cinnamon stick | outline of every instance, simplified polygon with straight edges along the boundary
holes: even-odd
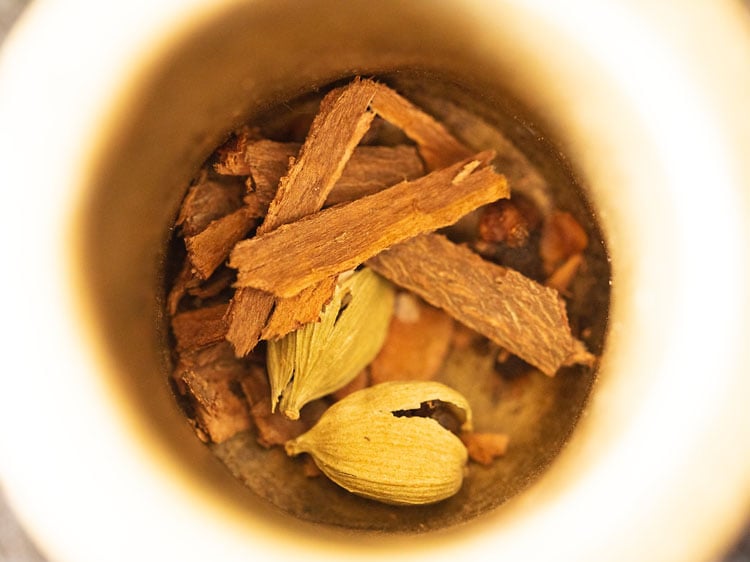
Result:
[[[293,296],[309,285],[357,266],[387,248],[421,233],[431,231],[451,224],[475,208],[509,195],[506,179],[487,166],[494,153],[488,151],[410,182],[404,182],[380,192],[350,203],[327,209],[293,223],[282,226],[273,232],[239,242],[231,252],[229,266],[238,269],[237,287],[250,286],[285,297]]]
[[[594,359],[571,334],[563,301],[555,290],[543,286],[512,270],[487,262],[468,249],[457,245],[440,235],[426,234],[397,245],[367,261],[367,265],[392,282],[414,292],[428,302],[444,310],[460,322],[475,330],[550,376],[554,375],[560,367],[573,361],[586,363]]]
[[[365,133],[374,115],[367,109],[374,93],[374,83],[370,81],[356,80],[347,86],[330,92],[321,102],[320,110],[313,121],[310,130],[297,158],[292,164],[286,176],[282,178],[265,220],[258,229],[258,234],[270,232],[279,226],[317,211],[322,207],[331,190],[339,178],[355,147]],[[229,325],[227,337],[233,344],[238,355],[245,355],[255,346],[273,307],[274,299],[264,292],[246,288],[238,291],[232,301],[227,318]]]
[[[179,313],[173,316],[171,323],[176,342],[176,348],[178,352],[195,349],[223,340],[226,332],[226,326],[223,319],[227,309],[227,303],[218,304]]]
[[[378,191],[404,180],[417,178],[424,174],[424,167],[415,147],[407,145],[392,146],[359,146],[355,148],[339,179],[333,187],[325,202],[328,206],[353,200]],[[287,173],[290,161],[296,157],[301,147],[300,143],[285,143],[264,139],[259,139],[243,145],[242,157],[248,164],[240,170],[250,174],[252,188],[258,199],[264,214],[275,196],[280,179]]]
[[[401,181],[419,177],[425,173],[422,162],[414,146],[400,145],[395,147],[381,146],[358,146],[354,151],[341,176],[332,189],[326,200],[325,206],[351,201],[382,190]],[[245,145],[245,158],[250,164],[251,176],[255,195],[261,207],[267,207],[275,194],[279,180],[286,170],[290,159],[297,154],[300,145],[296,143],[280,143],[268,140],[259,140]],[[321,286],[308,288],[292,298],[278,299],[268,325],[261,335],[262,340],[282,337],[305,323],[316,321],[323,305],[330,300],[336,280],[332,278]]]
[[[375,91],[375,82],[356,79],[345,87],[332,91],[322,100],[319,113],[315,117],[307,137],[301,148],[298,156],[280,182],[276,195],[271,202],[265,221],[260,227],[258,234],[266,234],[279,226],[299,219],[322,208],[331,190],[340,177],[355,148],[367,130],[375,115],[367,109]]]
[[[241,181],[234,178],[228,178],[222,181],[211,180],[204,177],[189,189],[183,201],[175,224],[180,227],[182,235],[186,237],[196,235],[208,226],[211,222],[236,210],[242,205],[242,198],[245,188]]]
[[[332,298],[338,278],[334,276],[306,288],[292,298],[277,298],[273,311],[260,337],[265,340],[278,339],[307,323],[314,322],[319,319],[321,310]]]
[[[392,89],[382,84],[377,84],[375,94],[370,105],[371,109],[379,116],[403,130],[406,135],[417,143],[419,151],[429,170],[435,170],[453,164],[470,156],[471,152],[452,135],[448,131],[443,125]]]
[[[249,407],[245,400],[236,394],[232,388],[248,375],[248,366],[235,359],[231,347],[226,341],[181,356],[172,378],[181,382],[192,404],[194,415],[193,421],[199,437],[219,444],[239,432],[250,428],[251,424]]]
[[[209,278],[218,267],[225,261],[234,245],[246,236],[249,231],[257,224],[259,217],[253,209],[245,206],[225,216],[213,221],[204,229],[196,235],[185,238],[185,243],[190,261],[196,273],[203,279]]]

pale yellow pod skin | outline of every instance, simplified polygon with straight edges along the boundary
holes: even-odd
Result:
[[[393,411],[417,409],[423,402],[438,400],[452,405],[465,430],[471,429],[471,410],[463,396],[441,383],[421,381],[383,383],[356,392],[330,407],[311,430],[286,444],[287,454],[309,453],[323,473],[342,487],[355,494],[389,504],[410,505],[434,503],[454,495],[461,487],[468,453],[460,439],[433,419],[422,417],[395,417]]]
[[[268,369],[272,392],[271,401],[273,411],[280,397],[280,409],[289,419],[297,419],[301,408],[310,401],[336,391],[351,381],[374,359],[385,340],[393,308],[395,293],[393,285],[367,267],[353,273],[340,282],[332,300],[324,309],[318,322],[308,324],[278,340],[268,342]],[[347,296],[351,300],[344,306]]]

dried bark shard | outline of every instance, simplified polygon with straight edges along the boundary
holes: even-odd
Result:
[[[234,387],[241,378],[247,375],[247,365],[235,359],[231,347],[225,341],[192,353],[185,354],[177,364],[173,378],[182,382],[193,407],[194,413],[194,421],[199,437],[204,435],[214,442],[219,443],[250,427],[250,414],[246,401],[235,393]]]
[[[402,181],[417,178],[425,173],[422,162],[413,146],[402,145],[393,147],[381,146],[359,146],[355,148],[339,179],[333,187],[325,202],[328,206],[357,199],[376,192]],[[248,144],[245,149],[245,157],[248,162],[253,187],[262,209],[266,210],[274,197],[280,180],[288,170],[290,159],[297,157],[301,145],[297,143],[284,143],[263,139]]]
[[[226,333],[227,340],[231,342],[238,356],[244,356],[251,352],[258,342],[262,331],[268,320],[273,308],[275,298],[272,294],[250,288],[240,288],[235,293],[230,303],[226,314],[225,321],[228,326]]]
[[[554,211],[547,216],[543,224],[540,241],[539,252],[546,274],[550,275],[570,257],[583,252],[588,244],[588,236],[583,228],[570,213],[562,211]]]
[[[375,91],[375,83],[368,80],[355,80],[347,86],[333,91],[322,100],[320,110],[315,119],[296,159],[280,182],[275,198],[271,203],[265,220],[259,229],[260,234],[270,232],[279,226],[296,220],[321,209],[331,190],[340,177],[354,149],[367,130],[375,115],[367,109]]]
[[[276,194],[280,180],[288,171],[290,164],[297,156],[301,147],[301,143],[288,143],[278,142],[266,139],[260,139],[247,145],[244,154],[244,158],[247,163],[253,189],[258,196],[260,203],[266,210]]]
[[[377,84],[377,90],[370,105],[371,109],[379,116],[403,130],[407,136],[417,143],[421,155],[429,170],[434,170],[453,164],[470,156],[471,152],[462,144],[440,123],[393,90],[382,84]]]
[[[444,361],[451,344],[454,324],[453,319],[443,311],[420,302],[417,318],[404,320],[394,315],[391,320],[387,337],[379,353],[370,366],[372,384],[396,380],[431,380],[437,375]]]
[[[235,244],[246,236],[256,225],[259,218],[253,209],[245,206],[238,209],[232,213],[213,221],[198,234],[185,238],[185,243],[190,261],[196,273],[203,279],[208,279],[221,264],[225,261]]]
[[[225,175],[244,176],[250,174],[250,169],[245,158],[245,151],[248,144],[259,138],[259,134],[257,130],[246,126],[237,131],[228,141],[217,150],[217,160],[214,165],[214,169],[217,173]]]
[[[258,229],[259,234],[270,232],[285,223],[318,211],[322,207],[332,188],[341,175],[354,149],[366,131],[374,116],[367,108],[373,96],[374,84],[370,81],[355,80],[347,86],[330,92],[321,102],[320,110],[313,121],[310,130],[297,158],[281,181],[264,221]],[[272,310],[274,299],[261,291],[239,290],[231,303],[229,319],[230,325],[227,337],[234,345],[238,354],[247,353],[256,345],[261,332]]]
[[[545,281],[545,285],[554,289],[563,294],[567,294],[568,290],[584,260],[583,255],[579,253],[571,256],[550,275]]]
[[[252,418],[258,432],[258,443],[267,448],[277,445],[283,445],[289,440],[295,438],[309,430],[322,415],[327,407],[326,403],[320,399],[307,404],[302,410],[298,419],[292,420],[278,413],[272,413],[269,401],[261,402],[253,405],[251,409]]]
[[[331,300],[337,281],[337,277],[331,277],[319,283],[306,288],[292,298],[284,299],[277,299],[273,312],[261,334],[261,339],[270,340],[280,338],[305,324],[317,321],[323,306]]]
[[[227,303],[221,303],[179,313],[172,317],[172,329],[176,342],[176,348],[178,352],[197,349],[223,340],[227,330],[227,326],[224,318],[227,308]]]
[[[175,224],[180,228],[181,234],[186,237],[193,236],[199,233],[213,221],[230,213],[242,206],[242,199],[245,189],[241,181],[233,178],[222,181],[210,180],[204,178],[190,188],[183,201]]]
[[[227,268],[220,268],[207,279],[203,279],[194,272],[190,260],[186,258],[174,281],[167,297],[167,309],[171,317],[177,313],[182,298],[189,295],[203,299],[209,299],[218,295],[224,290],[231,286],[235,278],[235,272]]]
[[[190,287],[198,282],[192,271],[192,267],[189,260],[185,259],[180,270],[174,280],[171,288],[167,296],[167,310],[170,316],[174,316],[178,310],[180,302],[187,293]]]
[[[283,445],[287,440],[295,438],[311,428],[328,406],[324,401],[320,400],[309,403],[300,413],[300,418],[296,420],[291,420],[277,413],[272,413],[270,405],[270,388],[265,370],[257,366],[252,366],[246,375],[240,381],[240,386],[250,406],[250,413],[257,432],[257,440],[260,445],[267,448],[277,445]]]
[[[359,265],[386,248],[419,234],[451,224],[473,209],[509,195],[505,178],[485,166],[492,158],[492,152],[479,153],[474,159],[462,162],[410,182],[404,182],[386,190],[350,203],[331,208],[279,228],[274,232],[239,242],[230,255],[230,266],[239,270],[236,287],[250,286],[285,297],[293,296],[309,285]],[[355,230],[357,224],[367,226]]]
[[[490,465],[495,458],[502,456],[506,453],[509,441],[509,436],[501,433],[488,433],[466,432],[461,434],[460,438],[466,447],[470,459],[480,464],[486,465]]]
[[[557,292],[541,285],[512,270],[487,262],[466,248],[454,244],[442,236],[428,233],[391,248],[368,261],[367,265],[396,284],[414,292],[433,305],[443,309],[455,318],[539,369],[550,377],[573,357],[590,360],[591,356],[571,334],[564,305]]]

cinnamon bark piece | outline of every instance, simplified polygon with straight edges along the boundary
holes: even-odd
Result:
[[[354,149],[366,131],[375,115],[367,109],[374,93],[374,83],[367,80],[355,80],[347,86],[330,92],[321,102],[320,110],[313,121],[310,130],[297,158],[281,181],[264,221],[258,229],[258,234],[267,233],[286,223],[318,211],[323,205],[331,190],[340,177]],[[256,344],[273,306],[274,300],[268,293],[247,288],[236,293],[230,306],[228,339],[233,343],[237,354],[243,355],[249,352]]]
[[[176,348],[178,352],[196,349],[223,340],[227,330],[224,319],[227,309],[227,303],[218,304],[179,313],[173,316],[171,323],[176,342]]]
[[[423,302],[418,304],[417,318],[402,320],[397,314],[392,317],[386,339],[380,351],[369,367],[372,384],[389,381],[404,380],[431,380],[437,375],[446,357],[452,340],[454,321],[448,314]]]
[[[232,213],[213,221],[198,234],[185,238],[185,243],[190,261],[195,271],[201,279],[208,279],[221,264],[225,261],[234,245],[246,236],[251,229],[256,226],[259,218],[253,209],[246,206],[238,209]]]
[[[318,320],[322,309],[331,300],[338,278],[334,276],[305,288],[295,297],[286,299],[282,298],[276,300],[276,304],[267,324],[260,335],[261,339],[270,340],[280,338],[304,325]]]
[[[194,423],[199,437],[218,443],[222,442],[239,432],[250,428],[251,424],[248,405],[243,397],[237,395],[234,389],[240,379],[247,375],[248,366],[235,358],[230,345],[225,341],[192,353],[183,355],[177,365],[172,378],[181,381],[194,410]]]
[[[188,258],[186,258],[183,263],[173,282],[172,286],[167,296],[167,309],[170,316],[174,316],[178,310],[180,302],[187,293],[190,288],[195,285],[198,281],[192,271],[192,267]]]
[[[584,260],[583,255],[579,253],[571,256],[550,275],[545,282],[546,286],[550,287],[567,296],[568,290]]]
[[[197,184],[190,187],[182,203],[176,222],[182,235],[187,237],[196,235],[204,229],[213,221],[234,211],[242,206],[242,199],[245,189],[244,185],[240,180],[233,178],[228,178],[221,181],[207,179],[203,177]]]
[[[556,291],[539,284],[515,271],[486,261],[468,249],[454,244],[441,235],[426,234],[397,245],[367,261],[367,265],[392,282],[415,293],[431,304],[443,309],[460,322],[477,331],[550,376],[554,375],[561,366],[578,362],[591,364],[593,357],[571,333],[564,304]]]
[[[237,355],[241,357],[251,352],[260,339],[261,333],[268,320],[274,306],[275,298],[272,294],[250,288],[241,288],[236,291],[229,304],[224,321],[228,327],[226,331],[226,339],[231,342]]]
[[[507,181],[490,167],[481,167],[491,161],[493,153],[489,151],[478,154],[472,159],[429,174],[417,180],[406,182],[353,202],[333,207],[277,229],[273,232],[239,242],[230,255],[230,266],[238,270],[237,287],[249,286],[284,297],[291,297],[310,285],[357,266],[386,248],[420,234],[449,225],[477,207],[509,195]]]
[[[360,146],[356,148],[341,177],[334,187],[326,200],[325,206],[329,206],[352,201],[377,192],[403,181],[412,180],[420,177],[425,174],[424,166],[415,147],[407,145],[391,146]]]
[[[553,211],[546,218],[542,226],[539,251],[546,275],[550,275],[570,257],[583,252],[588,244],[588,236],[584,229],[570,213],[563,211]]]
[[[315,119],[296,159],[280,182],[275,197],[271,203],[265,220],[259,229],[259,234],[265,234],[284,224],[294,221],[321,209],[331,190],[340,177],[355,148],[367,130],[375,115],[367,109],[375,92],[375,82],[356,79],[347,86],[333,91],[322,100],[320,110]]]
[[[317,421],[328,406],[324,400],[316,400],[308,404],[301,410],[299,419],[293,421],[279,413],[272,413],[270,403],[270,387],[265,369],[258,366],[251,366],[247,374],[240,381],[240,386],[250,406],[250,415],[257,431],[257,440],[260,445],[267,448],[277,445],[283,445],[287,440],[295,438],[311,428]]]
[[[250,169],[244,156],[247,145],[260,137],[259,133],[256,129],[245,126],[239,130],[223,145],[217,151],[218,159],[214,165],[214,169],[218,174],[237,176],[245,176],[250,174]]]
[[[494,459],[506,453],[509,441],[509,436],[501,433],[487,433],[467,432],[461,434],[460,438],[466,447],[470,459],[480,464],[486,465],[490,465]]]
[[[359,146],[355,148],[339,179],[332,189],[325,202],[326,206],[351,201],[376,192],[402,181],[417,178],[424,174],[423,165],[415,147],[407,145],[393,146]],[[280,180],[288,170],[290,159],[295,158],[299,151],[301,145],[297,143],[284,143],[263,139],[248,144],[245,149],[244,156],[248,163],[252,185],[262,208],[266,209],[274,197]]]
[[[235,277],[234,271],[227,268],[221,268],[204,281],[194,271],[190,260],[186,257],[182,266],[174,281],[167,298],[167,309],[171,317],[177,313],[182,298],[187,294],[202,299],[209,299],[218,295],[224,290],[230,287]]]
[[[440,123],[393,90],[382,84],[377,84],[377,89],[370,105],[371,109],[379,116],[403,130],[406,135],[417,143],[419,151],[429,170],[435,170],[453,164],[470,156],[471,152],[462,144]]]

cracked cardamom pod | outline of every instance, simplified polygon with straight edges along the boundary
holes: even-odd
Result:
[[[353,393],[330,407],[310,431],[286,443],[286,452],[292,457],[304,452],[310,454],[321,471],[333,481],[352,493],[389,504],[408,505],[433,503],[454,495],[461,488],[467,456],[465,447],[455,432],[471,429],[471,409],[463,395],[440,383],[429,381],[399,381],[382,383]]]
[[[342,275],[330,303],[325,306],[318,322],[307,324],[280,339],[268,341],[267,364],[271,389],[271,406],[274,411],[277,403],[284,414],[291,419],[297,419],[301,408],[307,403],[341,388],[349,382],[374,359],[384,342],[392,313],[395,292],[392,285],[369,268],[365,267],[346,276]]]

